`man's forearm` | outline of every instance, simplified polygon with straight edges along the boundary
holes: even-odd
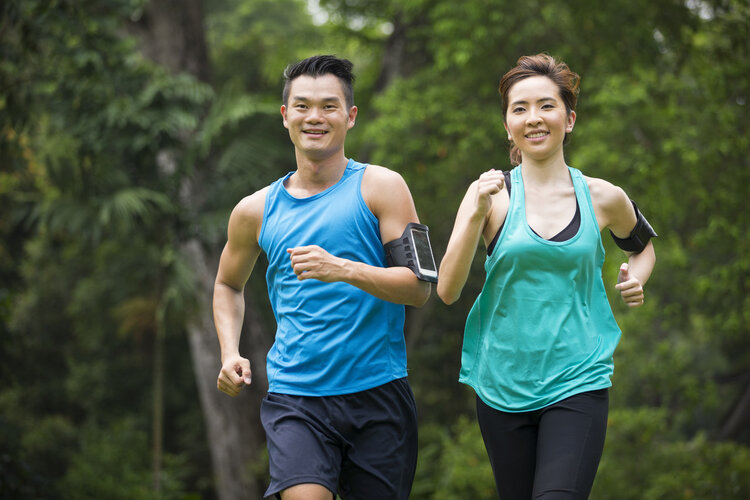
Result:
[[[405,267],[397,267],[383,268],[372,266],[362,263],[350,261],[346,266],[347,272],[342,280],[367,292],[383,300],[396,303],[420,307],[428,300],[431,290],[431,286],[429,282],[419,280],[411,270]]]
[[[217,282],[214,287],[213,308],[214,321],[221,349],[221,359],[223,360],[230,356],[238,354],[239,350],[239,343],[245,307],[243,292],[234,289],[223,283]]]

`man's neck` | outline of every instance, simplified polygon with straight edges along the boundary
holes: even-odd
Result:
[[[297,157],[297,170],[287,181],[285,187],[293,196],[302,197],[311,196],[327,189],[337,183],[342,177],[348,163],[348,159],[344,156],[343,149],[339,154],[320,160],[308,158],[298,154]]]

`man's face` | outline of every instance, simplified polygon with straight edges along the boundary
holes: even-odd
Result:
[[[289,131],[290,137],[298,152],[313,160],[321,160],[331,156],[343,148],[347,131],[354,126],[357,110],[356,106],[347,109],[345,97],[341,83],[337,77],[330,73],[316,78],[306,75],[298,77],[291,82],[288,103],[280,107],[284,125]]]

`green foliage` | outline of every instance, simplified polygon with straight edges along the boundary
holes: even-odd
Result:
[[[285,66],[293,61],[307,56],[306,48],[320,43],[323,39],[321,31],[315,28],[306,11],[306,2],[299,0],[252,0],[248,1],[222,0],[208,5],[207,36],[218,81],[230,85],[240,84],[254,95],[273,95],[280,104],[281,92],[281,75]]]
[[[3,286],[13,298],[13,315],[3,318],[3,364],[9,367],[0,395],[0,411],[21,435],[8,469],[24,472],[28,491],[60,498],[114,498],[118,487],[122,498],[153,498],[148,443],[142,429],[149,428],[147,414],[151,381],[151,343],[158,330],[179,333],[194,306],[192,273],[176,253],[177,235],[186,232],[178,195],[182,177],[191,169],[181,161],[186,140],[199,124],[201,112],[213,97],[213,89],[186,75],[172,75],[138,57],[133,40],[123,37],[121,27],[137,3],[91,2],[85,10],[66,2],[30,2],[7,2],[3,8],[3,48],[10,62],[0,67],[0,81],[9,92],[4,94],[2,149],[15,154],[3,176],[2,203],[12,215],[2,235],[23,234],[22,241],[6,248],[15,259],[23,248],[23,260]],[[108,427],[125,412],[135,415],[123,440],[112,444],[129,452],[128,459],[140,469],[117,475],[116,465],[125,455],[106,460],[114,451],[87,442],[74,429],[85,427],[92,436]],[[119,306],[146,298],[156,304],[137,335],[117,338]],[[100,465],[111,467],[108,487],[100,477]],[[127,449],[131,431],[145,444]],[[183,368],[182,378],[191,386],[192,372]],[[33,84],[18,86],[19,74]],[[170,355],[186,356],[185,345]]]
[[[417,472],[411,498],[421,499],[448,500],[458,498],[466,498],[491,500],[497,497],[493,475],[478,425],[473,417],[460,416],[449,430],[433,424],[424,425],[420,429],[420,446]]]
[[[435,494],[432,498],[436,500],[446,500],[464,497],[479,499],[491,499],[496,496],[494,482],[486,451],[475,418],[459,417],[452,430],[451,436],[444,436],[443,453],[440,459],[441,472]]]
[[[604,453],[591,497],[598,500],[659,499],[735,499],[746,498],[750,493],[750,449],[733,443],[708,441],[702,433],[687,441],[680,440],[671,430],[666,411],[642,408],[615,411],[610,415],[607,439]]]
[[[148,462],[142,459],[148,454],[148,442],[146,434],[138,429],[132,421],[124,420],[115,423],[107,429],[87,428],[82,429],[81,448],[72,458],[70,466],[60,486],[61,496],[73,500],[100,498],[129,500],[183,499],[180,471],[183,464],[170,458],[167,462],[161,493],[151,490],[151,471]]]

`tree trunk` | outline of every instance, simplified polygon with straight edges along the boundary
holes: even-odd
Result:
[[[185,244],[183,249],[193,266],[199,289],[198,297],[202,310],[188,326],[188,334],[193,360],[193,366],[204,415],[211,454],[217,493],[221,500],[256,499],[261,497],[264,489],[253,474],[264,444],[264,435],[259,419],[259,404],[267,386],[264,355],[268,348],[264,330],[257,318],[252,302],[248,301],[240,349],[242,353],[252,353],[250,360],[253,372],[253,384],[234,399],[217,390],[216,381],[220,367],[219,346],[210,310],[216,266],[201,247],[199,242],[194,240]]]
[[[383,92],[390,84],[394,79],[403,74],[403,61],[405,56],[407,39],[406,37],[408,28],[402,21],[402,16],[399,12],[392,21],[393,29],[386,42],[381,63],[380,71],[373,90],[378,94]]]
[[[215,385],[220,367],[220,352],[211,312],[214,279],[218,262],[218,249],[208,251],[197,238],[182,242],[181,248],[196,275],[198,309],[187,327],[192,363],[205,421],[207,437],[212,459],[214,483],[218,498],[222,500],[260,499],[264,490],[254,473],[264,445],[264,436],[259,420],[259,404],[267,386],[264,357],[268,349],[269,339],[256,312],[252,301],[248,301],[241,345],[241,353],[252,352],[253,384],[238,397],[232,398],[220,392]],[[207,54],[203,24],[203,8],[201,0],[152,0],[146,6],[141,18],[129,27],[138,38],[143,55],[166,67],[173,73],[186,72],[207,83],[210,78],[210,66]],[[200,211],[202,203],[200,192],[207,173],[197,165],[191,178],[186,178],[181,189],[181,203],[192,212]],[[165,152],[160,161],[171,161],[169,152]]]
[[[157,493],[161,491],[162,464],[163,454],[163,426],[164,404],[164,361],[165,333],[162,319],[158,322],[154,338],[153,369],[153,393],[152,398],[153,402],[152,425],[152,448],[153,488]]]
[[[719,438],[723,440],[732,440],[740,442],[742,437],[747,438],[748,423],[750,422],[750,371],[741,377],[741,384],[739,384],[742,389],[731,409],[723,421],[719,434]]]

